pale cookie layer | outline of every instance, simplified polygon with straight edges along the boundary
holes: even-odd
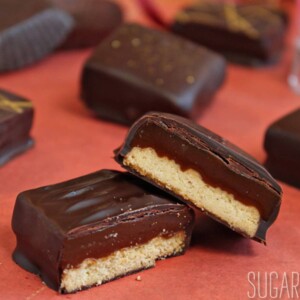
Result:
[[[67,269],[63,270],[61,285],[60,289],[70,293],[82,289],[83,287],[87,287],[95,285],[101,285],[102,283],[132,272],[148,268],[155,266],[155,260],[178,254],[184,250],[186,237],[184,231],[180,231],[169,238],[157,237],[144,244],[121,249],[104,258],[95,259],[89,258],[84,260],[77,268]]]
[[[203,181],[201,174],[193,169],[189,169],[185,171],[181,170],[180,165],[166,157],[162,157],[158,156],[155,150],[149,147],[147,148],[133,147],[129,153],[125,157],[123,161],[124,165],[129,166],[140,174],[151,179],[158,184],[179,195],[192,203],[199,208],[206,211],[227,223],[232,228],[241,232],[250,237],[254,237],[259,225],[260,217],[258,209],[253,206],[248,206],[235,199],[235,196],[217,187],[213,187]]]

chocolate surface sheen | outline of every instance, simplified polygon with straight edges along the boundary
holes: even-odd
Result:
[[[34,110],[31,102],[24,98],[20,96],[16,95],[4,90],[0,89],[0,166],[4,165],[7,162],[12,158],[28,149],[33,145],[33,141],[30,136],[30,131],[32,126]]]
[[[104,170],[58,184],[24,192],[19,195],[16,202],[12,222],[12,226],[17,238],[17,246],[12,258],[21,266],[29,271],[40,275],[47,285],[64,293],[69,293],[106,282],[133,272],[153,266],[156,259],[183,253],[188,245],[193,223],[193,211],[186,206],[175,202],[174,199],[128,173],[107,170]],[[147,257],[147,245],[156,242],[156,247],[160,250],[158,241],[163,244],[174,238],[180,233],[182,237],[177,250],[172,248],[170,252],[164,252],[164,247],[160,253],[154,255],[154,262],[147,262],[153,253]],[[96,281],[93,281],[93,265],[98,263],[96,259],[100,260],[99,267],[96,271]],[[112,258],[112,263],[101,274],[101,268]],[[88,272],[85,278],[78,285],[72,283]],[[119,255],[124,258],[120,266],[116,265]],[[117,272],[117,268],[122,268],[125,262],[124,268]],[[137,266],[130,266],[137,262]]]
[[[206,49],[171,34],[133,24],[124,24],[98,46],[86,63],[82,75],[82,98],[88,107],[98,116],[104,119],[130,125],[139,117],[151,110],[170,112],[185,116],[194,117],[198,116],[200,111],[204,108],[224,80],[225,72],[225,60],[220,56]]]
[[[266,62],[273,62],[277,60],[283,47],[283,44],[287,21],[285,14],[280,10],[264,5],[256,4],[210,3],[207,1],[184,9],[178,13],[171,27],[173,32],[214,50],[223,53],[230,59],[236,62],[251,64]]]
[[[300,188],[300,116],[300,108],[283,117],[271,124],[267,130],[265,137],[264,146],[268,156],[266,163],[266,166],[273,176],[287,183]]]
[[[131,128],[123,145],[116,152],[116,160],[128,170],[176,196],[181,200],[199,208],[244,235],[264,242],[266,231],[276,218],[278,213],[281,201],[281,188],[266,170],[253,158],[240,149],[216,134],[188,120],[178,116],[162,113],[149,113],[137,121]],[[244,211],[249,210],[246,215],[237,216],[237,220],[231,220],[231,214]],[[249,228],[243,229],[243,218],[249,218]],[[224,213],[230,209],[232,209],[232,213]]]

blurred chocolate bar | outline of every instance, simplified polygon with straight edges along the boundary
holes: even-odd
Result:
[[[92,55],[87,61],[83,69],[81,93],[84,101],[89,108],[94,111],[97,116],[107,120],[128,124],[132,123],[139,117],[150,110],[169,112],[194,118],[198,116],[200,112],[209,102],[224,80],[226,63],[223,57],[195,44],[166,32],[159,31],[134,24],[124,24],[100,44]]]
[[[53,8],[51,4],[45,0],[0,0],[0,72],[10,71],[21,68],[34,63],[38,61],[50,53],[63,42],[73,26],[73,18],[61,10]]]
[[[62,48],[67,48],[65,49],[95,46],[122,22],[123,14],[119,5],[113,2],[101,0],[51,0],[55,7],[63,10],[71,15],[74,19],[75,25],[72,31],[62,45]]]
[[[30,130],[32,125],[33,117],[33,108],[31,102],[21,97],[4,90],[0,89],[0,166],[6,163],[12,158],[17,155],[23,152],[29,148],[33,145],[33,141],[30,137]]]
[[[230,59],[236,62],[249,64],[268,63],[276,61],[279,57],[284,44],[284,39],[287,22],[286,14],[282,11],[269,6],[254,4],[211,3],[205,1],[196,5],[188,7],[178,13],[171,27],[173,32],[197,43],[224,54]]]
[[[268,156],[267,155],[266,167],[274,177],[296,187],[300,188],[300,108],[283,117],[271,124],[267,130],[265,137],[264,146]]]

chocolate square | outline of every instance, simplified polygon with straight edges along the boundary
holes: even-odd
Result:
[[[155,266],[155,260],[184,253],[189,244],[194,217],[193,211],[183,204],[179,204],[170,196],[127,173],[107,170],[102,170],[97,172],[61,183],[23,192],[18,197],[15,205],[12,223],[12,227],[17,237],[17,246],[13,255],[14,260],[21,266],[29,271],[40,275],[47,285],[64,293],[70,293],[109,281],[143,269]]]
[[[82,75],[82,97],[87,106],[95,112],[98,117],[125,124],[130,124],[146,112],[153,110],[163,111],[191,117],[196,117],[212,97],[223,81],[225,73],[225,60],[220,56],[206,49],[168,33],[159,31],[134,24],[125,24],[118,29],[102,43],[98,47],[86,63]]]

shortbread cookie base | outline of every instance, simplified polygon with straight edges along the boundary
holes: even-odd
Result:
[[[123,164],[162,187],[181,197],[195,206],[211,215],[217,219],[229,225],[232,229],[237,231],[250,238],[254,237],[258,229],[260,220],[260,215],[259,211],[256,207],[246,205],[237,200],[234,195],[218,187],[214,187],[204,182],[202,175],[197,171],[193,169],[182,171],[179,164],[172,160],[166,157],[160,157],[152,147],[145,148],[134,147],[124,156]]]
[[[60,290],[63,293],[71,293],[110,281],[117,278],[145,269],[155,266],[155,261],[164,258],[181,254],[185,248],[186,235],[183,231],[179,231],[169,238],[161,237],[156,237],[145,244],[124,248],[114,252],[110,255],[104,258],[95,259],[91,258],[87,258],[76,268],[65,269],[62,274]]]

